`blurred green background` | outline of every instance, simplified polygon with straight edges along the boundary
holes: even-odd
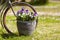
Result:
[[[14,1],[20,1],[21,2],[22,1],[22,2],[26,2],[30,4],[33,5],[34,8],[34,7],[38,14],[38,24],[36,29],[34,32],[31,36],[15,36],[15,35],[10,35],[10,34],[8,34],[4,28],[1,27],[1,25],[0,25],[0,40],[60,40],[60,0],[11,0],[13,3]],[[11,26],[9,25],[10,27],[13,29],[13,27],[11,27],[12,26],[14,25],[14,26],[17,24],[14,24],[14,22],[10,22],[10,24],[13,24]],[[9,19],[14,19],[14,17],[9,16],[7,18],[8,21]],[[2,5],[4,4],[5,0],[0,1]],[[15,10],[17,10],[16,8]],[[7,24],[9,24],[9,22]],[[5,34],[6,32],[7,34]],[[16,30],[16,29],[15,30]]]

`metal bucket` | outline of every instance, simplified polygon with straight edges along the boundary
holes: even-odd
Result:
[[[23,21],[25,22],[17,20],[17,26],[19,34],[20,35],[31,35],[34,31],[36,27],[36,20],[32,21]]]

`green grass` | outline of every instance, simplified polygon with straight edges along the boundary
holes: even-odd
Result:
[[[48,4],[44,5],[36,6],[38,5],[32,7],[35,7],[35,10],[38,12],[51,12],[55,13],[56,12],[60,12],[60,5],[59,7],[60,3],[60,2],[49,2]],[[15,10],[21,9],[18,7],[18,9],[16,7]],[[27,7],[27,9],[28,9],[28,8]]]
[[[56,12],[60,12],[60,2],[49,2],[48,4],[40,6],[35,6],[36,11],[41,12],[51,12],[55,13]]]
[[[1,27],[1,24],[0,27],[0,40],[60,40],[60,16],[39,16],[38,20],[38,24],[36,29],[32,35],[28,36],[19,36],[8,34],[5,29]],[[51,7],[49,6],[53,6],[60,5],[59,3],[55,4],[57,3],[50,3],[52,4],[48,4],[43,7],[39,6],[35,8],[38,12],[42,12],[40,11],[47,12],[51,12],[49,11],[54,12],[60,12],[60,6],[59,6],[56,8],[43,8],[46,6]],[[7,20],[14,19],[16,18],[8,16],[7,19]],[[14,23],[13,21],[11,25],[10,23],[11,27],[16,25]],[[9,22],[6,23],[9,24]],[[15,10],[17,10],[16,8]]]
[[[60,5],[60,2],[50,2],[46,5],[49,6],[53,6]]]
[[[54,16],[39,16],[38,20],[38,24],[36,29],[33,33],[32,35],[28,36],[19,36],[8,34],[7,35],[5,29],[1,28],[0,29],[0,40],[60,40],[60,18],[59,20],[60,17],[58,16],[52,17]],[[13,19],[12,16],[11,18]],[[9,20],[9,17],[8,18]],[[0,25],[0,27],[1,27],[1,26]]]

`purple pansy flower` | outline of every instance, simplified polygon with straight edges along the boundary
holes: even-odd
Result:
[[[36,13],[34,13],[34,16],[38,16],[38,14]]]
[[[28,10],[26,10],[26,13],[28,13]]]
[[[18,11],[17,12],[17,16],[20,18],[22,18],[21,21],[26,21],[26,20],[30,21],[36,19],[38,15],[36,12],[31,12],[27,9],[25,10],[23,6],[22,9]]]
[[[21,12],[20,9],[17,13],[18,16]]]
[[[21,15],[24,11],[24,8],[23,8],[17,12],[17,14],[18,16],[21,12]]]
[[[24,6],[21,10],[21,13],[25,12],[24,11]]]

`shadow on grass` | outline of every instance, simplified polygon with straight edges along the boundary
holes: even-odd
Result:
[[[5,33],[4,34],[0,34],[2,38],[6,39],[9,38],[17,37],[19,36],[15,34],[11,34]]]
[[[19,35],[15,34],[3,33],[5,34],[0,34],[2,38],[6,39],[10,38],[19,37],[23,36],[27,37],[27,35],[22,35],[24,34]],[[29,35],[28,34],[28,36],[29,36]]]

